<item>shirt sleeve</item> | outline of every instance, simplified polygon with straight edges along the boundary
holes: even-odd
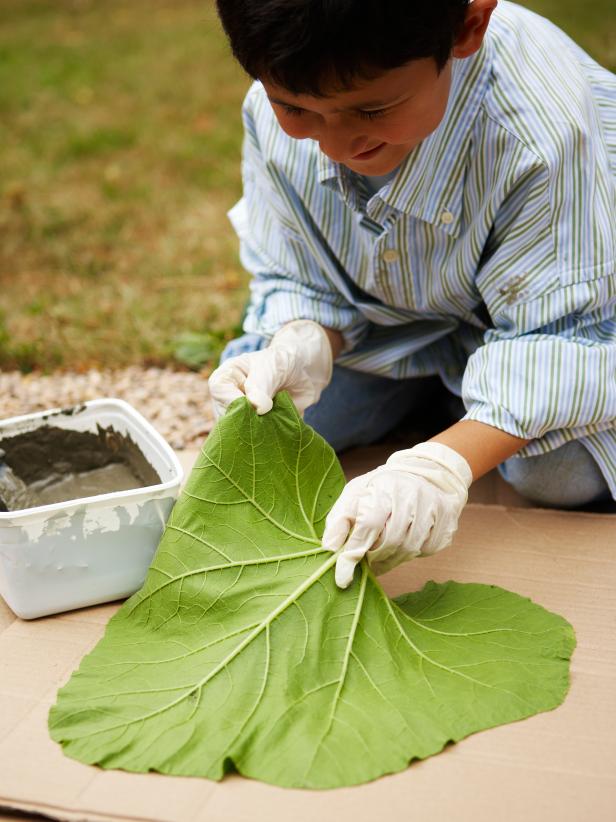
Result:
[[[258,128],[258,108],[265,104],[250,91],[243,108],[244,136],[242,171],[244,196],[228,214],[240,241],[240,261],[252,276],[249,304],[243,330],[270,337],[285,323],[298,319],[309,319],[342,333],[346,351],[352,350],[367,332],[369,323],[357,308],[347,301],[328,279],[296,229],[292,212],[287,205],[287,199],[298,194],[288,191],[288,182],[274,164],[264,159],[260,141],[267,138],[266,129],[272,127],[270,118]]]
[[[605,150],[583,134],[564,135],[560,156],[547,163],[544,157],[530,163],[495,218],[493,233],[476,280],[494,326],[484,335],[484,343],[468,359],[461,390],[467,411],[465,418],[481,421],[519,437],[534,440],[519,453],[526,457],[554,449],[569,440],[584,437],[616,426],[616,228],[609,204],[614,195]]]

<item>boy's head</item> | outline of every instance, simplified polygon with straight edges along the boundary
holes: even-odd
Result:
[[[438,126],[446,109],[451,79],[451,57],[466,57],[478,50],[497,0],[293,0],[217,0],[219,13],[234,55],[250,76],[261,80],[282,128],[292,137],[316,139],[325,155],[362,174],[379,175],[393,170],[407,154]]]

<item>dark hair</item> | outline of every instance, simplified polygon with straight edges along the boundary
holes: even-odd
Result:
[[[358,79],[371,79],[384,71],[401,66],[414,59],[434,57],[439,71],[446,65],[470,0],[217,0],[218,11],[234,55],[246,72],[254,78],[266,79],[294,94],[305,93],[320,96],[327,90],[347,90]]]

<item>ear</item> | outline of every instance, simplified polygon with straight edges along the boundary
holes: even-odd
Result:
[[[481,45],[492,13],[496,7],[498,0],[470,0],[463,25],[454,44],[452,56],[458,58],[468,57],[477,51]]]

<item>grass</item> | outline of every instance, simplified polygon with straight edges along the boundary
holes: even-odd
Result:
[[[182,359],[194,367],[213,361],[225,340],[237,333],[248,280],[237,259],[237,243],[225,213],[240,195],[239,161],[241,141],[240,104],[249,82],[232,61],[209,0],[2,0],[0,16],[0,369],[44,370],[172,363]],[[582,4],[577,0],[533,0],[524,4],[555,20],[603,64],[616,71],[616,8],[611,0]]]

